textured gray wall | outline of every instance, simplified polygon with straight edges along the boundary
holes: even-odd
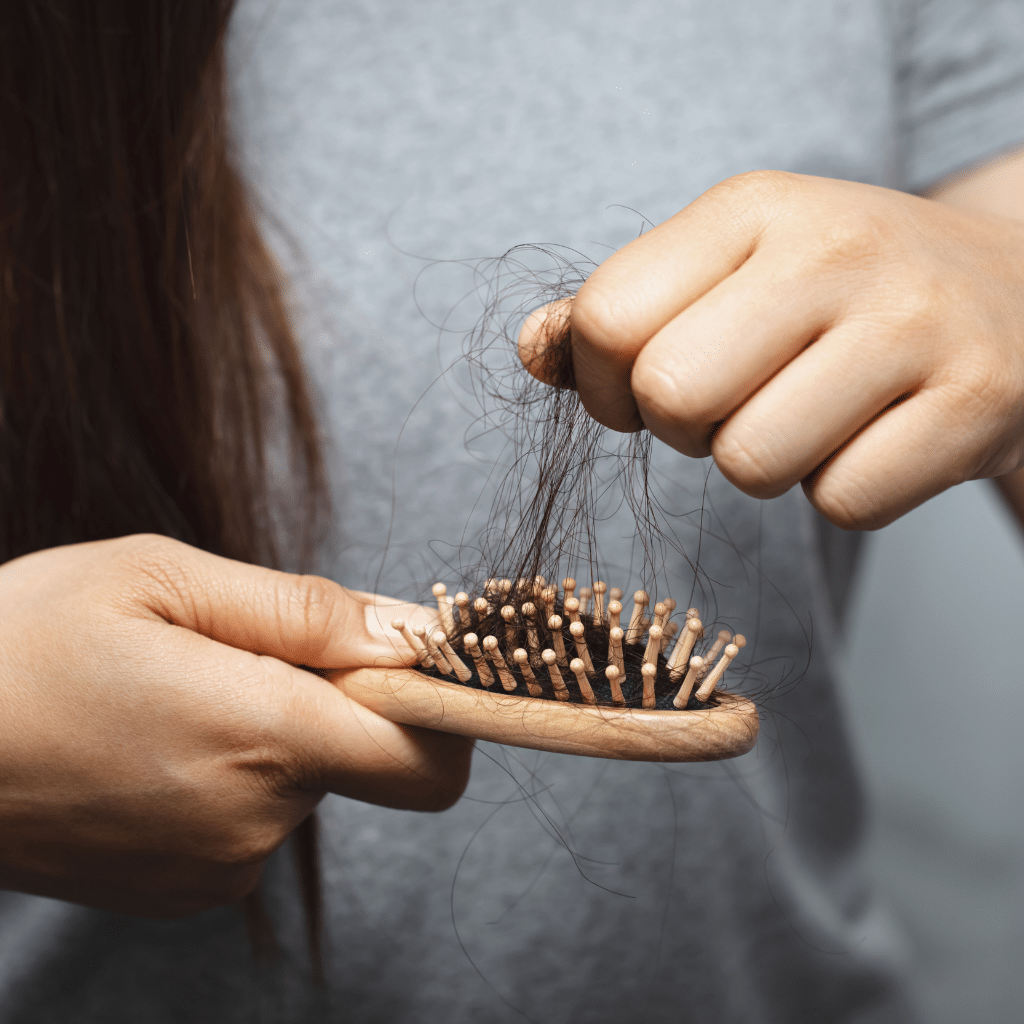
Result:
[[[951,490],[870,538],[853,600],[844,676],[851,722],[876,812],[873,852],[878,878],[890,894],[921,960],[920,996],[931,1024],[975,1019],[991,1024],[1020,1022],[1024,998],[1024,741],[1024,542],[995,490],[974,482]]]

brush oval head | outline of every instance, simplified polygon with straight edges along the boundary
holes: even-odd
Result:
[[[612,605],[582,615],[574,579],[565,579],[563,595],[546,595],[543,611],[530,601],[517,608],[502,601],[511,589],[511,581],[490,581],[481,599],[456,603],[460,618],[443,627],[444,611],[431,621],[429,630],[400,628],[394,638],[410,648],[421,669],[379,668],[338,673],[332,678],[349,696],[392,721],[528,748],[617,759],[664,761],[707,761],[738,756],[752,749],[759,731],[758,709],[748,698],[720,688],[726,670],[746,641],[725,629],[698,655],[705,632],[696,609],[689,609],[681,628],[669,620],[677,604],[670,599],[654,604],[654,620],[647,620],[648,594],[637,590],[630,622],[624,630]],[[594,594],[621,592],[602,583],[588,589]],[[433,595],[445,597],[438,584]]]

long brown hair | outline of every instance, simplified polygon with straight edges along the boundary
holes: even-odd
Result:
[[[258,228],[254,204],[235,164],[227,118],[225,40],[233,0],[5,0],[0,21],[0,562],[43,548],[146,531],[161,533],[228,557],[277,566],[300,566],[311,558],[327,517],[325,475],[311,397],[286,311],[279,272]],[[316,908],[312,819],[299,836],[309,907]]]
[[[0,479],[0,561],[58,544],[153,530],[230,557],[273,564],[310,556],[321,524],[326,491],[312,403],[286,313],[279,274],[258,230],[251,200],[234,163],[227,121],[224,42],[232,0],[10,0],[0,18]],[[267,455],[271,429],[291,465],[291,500],[275,509]],[[280,516],[297,513],[283,532]]]

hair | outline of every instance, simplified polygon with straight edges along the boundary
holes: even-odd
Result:
[[[469,633],[495,637],[514,677],[513,650],[556,646],[556,634],[568,650],[574,645],[557,583],[566,575],[588,589],[595,580],[645,592],[653,615],[656,602],[679,597],[668,611],[678,628],[695,611],[708,641],[691,651],[706,656],[725,625],[737,629],[736,608],[720,607],[720,586],[699,563],[704,538],[735,548],[726,530],[712,528],[717,513],[705,506],[706,491],[681,503],[677,482],[654,465],[652,435],[645,429],[623,434],[604,427],[587,413],[576,390],[570,315],[573,299],[596,265],[584,254],[559,244],[520,243],[497,258],[426,262],[425,270],[451,263],[469,270],[473,282],[462,300],[480,311],[476,322],[462,337],[461,353],[442,373],[442,378],[471,393],[474,418],[465,438],[471,450],[482,435],[493,434],[504,452],[496,466],[489,465],[491,504],[481,529],[465,533],[463,543],[446,555],[446,566],[471,600],[485,596],[490,610],[449,616],[445,629],[458,648]],[[752,646],[730,671],[730,687],[763,708],[801,678],[757,660],[756,627]],[[604,674],[610,623],[595,620],[586,632],[597,675],[590,678],[598,704],[613,699]],[[646,626],[626,650],[625,704],[641,706],[641,647],[635,647]],[[656,708],[673,710],[680,680],[671,680],[664,652],[657,657]],[[519,350],[518,339],[526,318],[543,304],[549,308],[531,353]],[[529,695],[555,699],[536,656],[530,656],[542,692]],[[629,567],[621,564],[623,529],[628,530]],[[755,561],[744,559],[748,578],[762,575]],[[442,333],[463,333],[446,320],[434,325]],[[467,686],[483,685],[469,663]],[[776,591],[782,604],[789,604],[770,579],[757,582]],[[552,632],[547,625],[551,613],[564,620]],[[570,683],[568,700],[587,702]],[[430,667],[428,658],[426,673],[455,681]],[[688,708],[704,706],[691,694]],[[518,693],[528,688],[524,672]],[[524,601],[534,606],[526,615]]]
[[[0,562],[53,546],[145,532],[159,533],[237,560],[299,569],[309,565],[327,522],[327,486],[311,394],[288,318],[280,273],[259,229],[256,206],[236,166],[228,120],[224,39],[234,0],[9,0],[0,17],[0,463]],[[317,926],[313,821],[309,819],[297,836],[312,932]]]

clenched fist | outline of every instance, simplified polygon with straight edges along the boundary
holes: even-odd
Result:
[[[622,249],[596,269],[575,298],[533,313],[519,339],[525,365],[543,367],[542,350],[559,319],[569,318],[575,384],[590,415],[620,432],[647,427],[657,437],[690,457],[712,456],[724,475],[748,495],[772,498],[799,481],[818,510],[841,527],[867,529],[883,526],[944,489],[969,479],[1002,476],[1024,466],[1024,224],[1011,217],[964,209],[874,186],[775,172],[755,172],[722,182],[672,218]]]
[[[437,810],[457,800],[467,782],[471,742],[458,737],[391,723],[352,701],[324,679],[295,665],[339,669],[372,668],[395,675],[405,671],[394,641],[379,631],[373,596],[354,594],[322,578],[292,576],[223,559],[161,537],[141,536],[41,551],[0,566],[0,886],[132,913],[178,916],[237,899],[256,885],[263,862],[327,791],[397,808]]]

